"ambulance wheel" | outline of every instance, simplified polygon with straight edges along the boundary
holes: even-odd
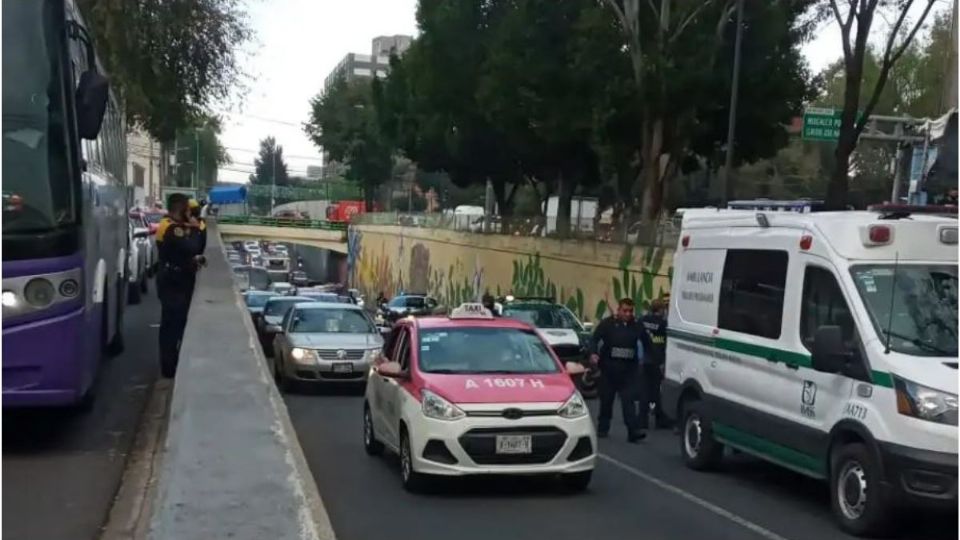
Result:
[[[409,492],[414,493],[420,493],[425,491],[429,483],[429,477],[414,470],[412,454],[409,438],[405,428],[401,428],[400,443],[400,456],[401,478],[404,489]]]
[[[882,493],[879,467],[869,449],[862,443],[853,443],[837,447],[831,454],[830,482],[831,504],[833,512],[842,529],[851,534],[858,536],[872,536],[885,531],[890,511]]]
[[[716,441],[713,436],[711,419],[705,413],[702,402],[698,400],[692,400],[685,403],[683,407],[683,420],[680,441],[680,449],[683,460],[688,467],[695,470],[709,470],[715,468],[722,459],[723,451],[723,445]]]
[[[371,456],[376,456],[382,454],[384,446],[381,442],[376,439],[373,426],[372,417],[370,412],[369,405],[365,403],[363,413],[363,426],[364,448],[367,454]]]
[[[590,483],[592,478],[592,470],[587,470],[587,471],[565,474],[561,476],[561,481],[565,489],[572,492],[581,492],[586,490]]]

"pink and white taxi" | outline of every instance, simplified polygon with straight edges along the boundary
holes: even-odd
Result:
[[[380,454],[385,447],[399,454],[404,488],[413,491],[421,490],[433,475],[449,476],[482,474],[535,475],[557,475],[570,490],[583,490],[589,485],[596,458],[596,435],[586,404],[570,379],[584,370],[579,363],[561,364],[544,339],[530,325],[513,319],[496,318],[480,304],[464,304],[446,317],[407,318],[398,321],[370,375],[365,396],[363,419],[364,446],[369,455]]]

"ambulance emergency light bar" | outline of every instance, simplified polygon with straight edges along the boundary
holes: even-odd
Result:
[[[806,213],[822,211],[824,207],[823,201],[802,199],[798,200],[786,200],[756,199],[754,200],[745,200],[731,201],[727,203],[727,209],[745,210],[786,211],[790,212]]]

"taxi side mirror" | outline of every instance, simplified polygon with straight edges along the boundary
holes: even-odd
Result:
[[[583,327],[585,331],[592,332],[594,328],[594,323],[592,322],[583,322]]]
[[[582,375],[586,370],[582,364],[575,362],[570,361],[565,363],[565,369],[567,373],[571,376],[575,376]]]
[[[388,361],[381,364],[377,367],[377,373],[388,378],[400,378],[405,375],[401,366],[398,362]]]

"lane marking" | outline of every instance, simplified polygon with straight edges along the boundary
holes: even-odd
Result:
[[[597,453],[599,458],[658,487],[681,497],[719,516],[744,527],[769,540],[789,540],[784,537],[757,524],[695,495],[679,487],[675,486],[605,454]]]

